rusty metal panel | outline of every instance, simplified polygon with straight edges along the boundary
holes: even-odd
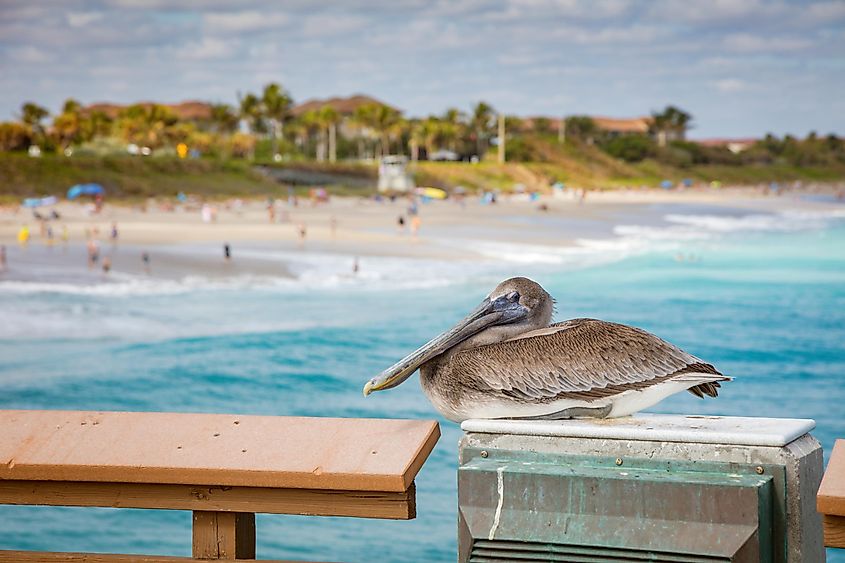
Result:
[[[779,478],[778,468],[742,467],[732,464],[655,462],[650,460],[608,460],[594,457],[552,456],[499,450],[491,452],[464,451],[464,461],[459,470],[459,561],[606,561],[713,562],[717,561],[764,562],[780,561],[784,549],[775,549],[773,522],[777,508],[773,502],[774,481]]]

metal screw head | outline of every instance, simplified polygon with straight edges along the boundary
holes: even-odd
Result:
[[[620,458],[616,458],[615,463],[617,466],[621,466],[623,464],[623,460]]]
[[[757,466],[755,469],[756,473],[762,475],[764,472],[764,468],[761,466]]]
[[[488,453],[486,450],[482,450],[480,453],[480,456],[483,458],[487,458],[489,454]]]

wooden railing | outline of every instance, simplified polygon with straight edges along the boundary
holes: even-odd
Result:
[[[817,495],[817,509],[823,516],[824,541],[826,546],[845,549],[845,440],[836,440],[830,459]]]
[[[393,519],[415,518],[415,477],[440,435],[435,421],[312,418],[194,414],[55,411],[0,411],[0,504],[193,510],[193,559],[255,559],[255,513],[342,516]],[[161,562],[188,561],[192,558],[156,556],[0,551],[0,561],[83,561],[92,563],[126,561]]]

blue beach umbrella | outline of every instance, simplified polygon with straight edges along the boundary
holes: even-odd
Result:
[[[672,181],[667,179],[668,180],[663,180],[660,185],[663,189],[671,189],[674,185]]]
[[[105,195],[105,190],[101,185],[94,183],[90,183],[86,184],[78,184],[73,186],[68,190],[67,197],[70,200],[74,199],[82,195]]]

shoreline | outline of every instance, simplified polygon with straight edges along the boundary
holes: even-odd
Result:
[[[669,216],[686,216],[736,218],[751,215],[771,215],[786,212],[817,213],[845,211],[845,204],[834,201],[811,201],[792,194],[765,197],[757,190],[727,188],[718,190],[590,192],[585,202],[546,196],[532,202],[526,197],[505,198],[494,205],[486,205],[473,198],[461,204],[450,200],[417,204],[420,230],[416,238],[409,231],[408,199],[378,202],[351,198],[334,198],[327,204],[314,205],[306,201],[295,207],[277,202],[276,217],[286,221],[270,223],[266,202],[254,200],[217,208],[217,222],[203,222],[199,209],[182,208],[172,211],[107,204],[99,215],[89,216],[84,205],[64,202],[54,207],[62,219],[49,222],[53,229],[52,246],[26,210],[0,212],[0,243],[6,246],[9,265],[0,275],[0,281],[94,284],[135,279],[177,280],[189,277],[220,279],[248,276],[295,280],[314,260],[334,275],[354,274],[353,263],[391,258],[424,261],[487,263],[536,261],[532,253],[580,253],[599,252],[598,247],[624,242],[621,230],[664,229],[671,240]],[[85,249],[86,234],[97,228],[101,256],[111,259],[111,272],[103,274],[101,261],[89,269]],[[25,248],[16,242],[17,230],[28,222],[32,238]],[[114,245],[109,238],[112,221],[118,225],[118,239]],[[224,259],[223,244],[229,244],[232,259]],[[141,259],[144,252],[150,256],[149,273]],[[406,218],[403,231],[397,226],[399,214]],[[300,226],[305,225],[306,239],[299,238]],[[66,227],[67,241],[62,240]]]

